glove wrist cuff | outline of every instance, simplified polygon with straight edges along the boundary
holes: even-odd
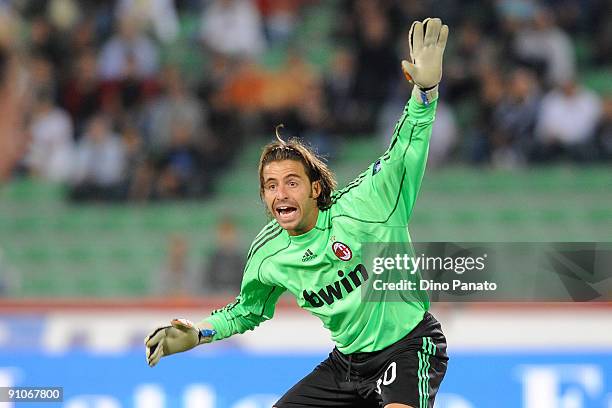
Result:
[[[421,104],[427,106],[438,98],[439,93],[438,92],[438,85],[431,87],[422,89],[418,85],[414,85],[412,92],[412,97]]]
[[[209,343],[211,340],[216,334],[216,330],[212,329],[208,329],[204,328],[206,329],[200,329],[198,332],[198,344],[200,345],[205,343]]]

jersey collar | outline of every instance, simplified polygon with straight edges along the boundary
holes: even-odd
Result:
[[[325,228],[327,211],[320,210],[318,211],[317,220],[315,226],[309,231],[303,234],[298,235],[294,236],[289,236],[290,240],[295,243],[301,243],[308,242],[312,240],[318,236]]]

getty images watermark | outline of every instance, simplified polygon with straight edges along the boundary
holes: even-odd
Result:
[[[362,245],[363,261],[360,271],[364,282],[362,294],[365,301],[422,301],[426,299],[434,301],[495,301],[526,302],[543,301],[549,302],[568,301],[612,301],[612,243],[449,243],[381,244],[366,243]]]
[[[427,272],[436,271],[444,271],[461,275],[467,272],[484,271],[486,267],[487,253],[477,257],[469,256],[448,256],[444,257],[438,256],[429,256],[422,254],[415,256],[405,254],[396,254],[392,257],[377,257],[373,259],[372,271],[377,276],[398,272],[403,275],[409,274],[413,279],[402,279],[390,282],[380,278],[374,278],[372,285],[374,290],[381,291],[389,290],[430,291],[496,291],[497,283],[486,280],[473,282],[467,282],[458,278],[450,282],[419,278],[414,280],[414,277]]]

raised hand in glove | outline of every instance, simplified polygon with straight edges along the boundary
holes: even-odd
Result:
[[[440,18],[427,18],[423,22],[415,21],[410,28],[409,37],[410,60],[402,60],[402,69],[404,74],[408,80],[416,85],[414,92],[419,95],[419,99],[426,103],[437,97],[437,86],[441,79],[442,75],[442,65],[443,55],[448,36],[448,26],[442,24]]]

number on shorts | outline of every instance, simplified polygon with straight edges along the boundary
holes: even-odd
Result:
[[[385,371],[382,377],[377,380],[377,384],[376,391],[379,394],[381,394],[381,387],[380,389],[381,384],[386,386],[391,384],[395,381],[396,377],[396,362],[392,362]]]

